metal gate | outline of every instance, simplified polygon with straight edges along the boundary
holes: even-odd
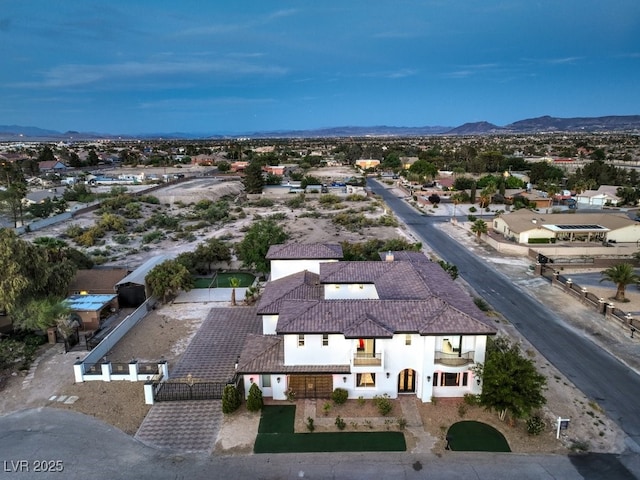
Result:
[[[199,382],[190,384],[182,382],[158,382],[154,387],[154,399],[156,402],[167,401],[205,400],[211,400],[222,399],[222,394],[226,383],[208,382]]]
[[[296,398],[330,398],[333,390],[333,380],[331,375],[292,375],[289,377],[288,384],[289,388],[295,393]]]

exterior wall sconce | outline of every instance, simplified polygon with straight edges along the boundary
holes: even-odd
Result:
[[[347,379],[347,377],[345,376],[343,376],[343,383],[346,383]]]
[[[481,379],[480,377],[476,377],[476,382],[478,386],[481,384]]]
[[[431,382],[431,378],[433,378],[429,375],[427,375],[426,380],[427,378],[427,382]]]
[[[389,378],[390,378],[390,372],[386,372],[386,377]]]
[[[281,377],[277,377],[276,379],[278,384],[279,383],[281,382]]]
[[[253,384],[254,383],[254,379],[255,378],[251,377],[249,379],[251,384],[252,383]]]

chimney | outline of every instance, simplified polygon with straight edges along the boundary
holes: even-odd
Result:
[[[385,258],[385,261],[389,262],[393,262],[394,260],[394,256],[392,252],[390,251],[388,251]]]

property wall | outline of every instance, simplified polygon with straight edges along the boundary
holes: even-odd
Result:
[[[326,300],[335,299],[380,299],[374,284],[324,284],[324,297]]]

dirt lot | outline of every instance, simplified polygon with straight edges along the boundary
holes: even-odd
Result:
[[[494,414],[474,407],[460,407],[460,402],[447,401],[418,405],[425,431],[434,439],[434,452],[444,449],[443,433],[450,424],[461,419],[477,419],[495,426],[506,436],[513,451],[562,453],[573,447],[587,445],[590,450],[600,452],[620,452],[623,448],[623,433],[601,411],[596,403],[587,398],[521,338],[514,329],[503,323],[496,323],[505,333],[522,342],[523,348],[535,361],[548,380],[547,403],[542,412],[547,424],[545,434],[535,437],[528,436],[520,423],[512,425],[500,422]],[[61,354],[57,345],[43,349],[43,354],[31,371],[9,377],[0,400],[0,412],[7,413],[15,409],[50,405],[71,409],[95,416],[133,436],[149,408],[143,404],[142,384],[125,382],[73,384],[72,365],[76,358]],[[164,356],[171,366],[177,362],[211,306],[198,304],[176,304],[161,307],[142,321],[110,354],[111,361],[127,361],[133,358],[152,361]],[[363,241],[370,238],[412,237],[404,227],[373,227],[353,232],[332,224],[329,211],[320,218],[306,217],[277,203],[274,207],[268,209],[269,213],[281,212],[287,215],[286,228],[294,241],[303,242]],[[178,242],[168,238],[153,246],[150,250],[127,254],[124,249],[113,256],[124,258],[129,265],[137,265],[153,254],[191,250],[208,236],[224,236],[232,242],[241,239],[241,229],[252,221],[254,215],[266,213],[258,207],[243,207],[247,216],[221,228],[202,232],[195,242]],[[222,451],[235,452],[249,449],[245,435],[257,427],[257,416],[241,411],[226,419],[221,436],[226,439]],[[355,401],[339,408],[343,417],[363,418],[376,413],[360,407]],[[560,415],[572,419],[570,429],[564,433],[561,442],[555,440],[554,420]],[[449,233],[459,241],[472,241],[464,231],[456,230]],[[514,265],[514,270],[525,269],[522,260],[505,258],[502,262]],[[350,171],[318,171],[314,175],[325,173],[335,177],[350,175]],[[568,298],[562,303],[577,312],[583,307],[577,302]],[[60,234],[64,226],[38,232],[36,236]],[[78,400],[70,405],[60,401],[61,396],[77,396]],[[383,205],[366,214],[373,217],[384,214]],[[96,217],[88,215],[75,221],[91,224]],[[113,251],[122,247],[107,240]],[[209,199],[223,193],[208,191]],[[417,445],[418,439],[411,429],[410,436]],[[114,260],[113,264],[122,264],[122,260]],[[640,302],[634,310],[640,310]]]

